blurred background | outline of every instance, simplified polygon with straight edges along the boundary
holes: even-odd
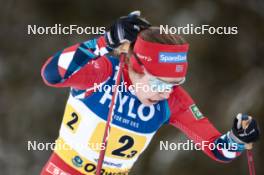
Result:
[[[262,131],[264,124],[264,37],[264,1],[260,0],[243,1],[239,0],[221,0],[217,1],[203,0],[148,0],[120,1],[114,0],[110,1],[68,0],[5,0],[0,0],[0,97],[0,117],[1,121],[0,134],[0,175],[37,175],[49,157],[51,151],[27,151],[27,141],[52,142],[57,138],[69,89],[57,89],[46,86],[41,79],[40,72],[42,66],[46,59],[57,51],[74,44],[95,37],[91,35],[27,35],[27,25],[53,26],[57,24],[68,25],[74,24],[82,26],[104,26],[109,27],[114,20],[134,10],[141,10],[143,16],[147,18],[154,25],[185,26],[189,24],[199,25],[206,24],[214,26],[237,26],[239,31],[238,35],[183,35],[190,44],[189,63],[190,63],[187,81],[184,86],[194,99],[201,110],[223,134],[231,128],[234,116],[239,112],[248,113],[256,118]],[[163,126],[156,135],[149,146],[132,169],[131,175],[158,175],[162,174],[169,175],[179,174],[188,175],[222,174],[229,175],[233,174],[248,175],[246,154],[244,154],[229,164],[222,164],[212,160],[199,151],[159,151],[159,141],[177,142],[186,139],[184,135],[171,126]],[[257,174],[264,174],[264,169],[261,165],[264,160],[264,142],[262,138],[254,146],[254,155]]]

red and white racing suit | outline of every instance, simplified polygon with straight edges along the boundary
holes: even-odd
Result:
[[[112,98],[112,85],[114,85],[118,69],[119,59],[105,55],[112,50],[107,45],[103,36],[84,42],[65,49],[57,53],[48,59],[42,69],[42,76],[45,83],[50,86],[55,87],[70,87],[70,92],[56,145],[56,149],[40,174],[44,175],[48,174],[67,175],[95,174],[100,149],[105,145],[101,145],[104,130],[110,103]],[[185,134],[196,143],[201,144],[205,143],[209,144],[228,143],[232,142],[228,134],[221,135],[209,121],[199,110],[192,99],[182,87],[175,87],[169,98],[149,106],[143,104],[138,100],[133,91],[126,88],[131,84],[130,80],[128,76],[127,67],[123,71],[121,87],[125,89],[118,92],[108,144],[101,174],[106,175],[116,175],[127,174],[142,152],[146,149],[154,135],[161,126],[165,124],[170,124],[181,130]],[[229,162],[240,154],[243,149],[232,150],[218,147],[211,149],[204,147],[203,150],[208,156],[217,161],[224,162]],[[97,91],[93,88],[96,83]]]

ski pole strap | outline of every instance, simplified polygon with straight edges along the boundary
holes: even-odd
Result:
[[[247,156],[249,171],[250,175],[256,175],[255,170],[254,162],[253,158],[253,154],[251,150],[247,150]]]

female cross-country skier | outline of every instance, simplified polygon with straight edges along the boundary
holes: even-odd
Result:
[[[122,73],[121,82],[115,103],[115,107],[113,112],[110,133],[101,172],[102,175],[123,175],[127,174],[142,152],[146,149],[155,133],[162,125],[169,124],[179,129],[197,144],[206,155],[217,161],[227,163],[239,156],[246,148],[260,136],[255,119],[245,114],[239,114],[235,117],[232,129],[224,134],[220,133],[199,110],[195,103],[186,91],[180,86],[185,80],[187,69],[187,56],[189,45],[182,37],[174,34],[160,34],[159,28],[153,27],[144,19],[140,18],[140,13],[136,11],[118,19],[103,36],[75,45],[58,52],[47,60],[42,69],[42,77],[46,84],[53,87],[70,87],[70,94],[66,106],[65,111],[58,138],[56,142],[56,148],[41,172],[42,175],[72,175],[95,174],[100,150],[104,148],[102,141],[108,113],[113,94],[112,90],[117,77],[119,61],[118,57],[108,55],[116,50],[125,42],[129,42],[130,46]],[[242,127],[242,122],[246,122],[246,128]]]

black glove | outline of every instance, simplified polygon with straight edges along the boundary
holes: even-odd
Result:
[[[257,140],[259,137],[259,131],[256,120],[255,120],[251,117],[245,114],[238,114],[234,121],[232,131],[233,135],[241,141],[245,143],[249,143],[257,141]],[[247,121],[248,119],[250,123],[248,124],[247,128],[243,128],[242,125],[242,121]]]
[[[133,11],[135,12],[131,12],[128,16],[121,17],[111,26],[109,31],[106,34],[106,40],[109,46],[115,48],[116,48],[120,45],[126,41],[130,42],[131,43],[135,41],[139,32],[142,30],[147,28],[150,27],[150,23],[147,20],[140,18],[140,11]]]

